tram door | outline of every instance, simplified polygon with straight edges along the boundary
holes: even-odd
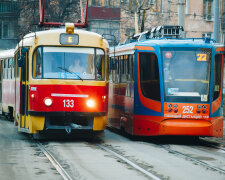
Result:
[[[27,118],[28,114],[28,66],[28,51],[25,49],[22,50],[22,54],[24,58],[21,66],[20,77],[20,88],[21,86],[20,95],[20,128],[23,128],[28,129],[28,122]]]

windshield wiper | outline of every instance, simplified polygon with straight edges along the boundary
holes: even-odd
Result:
[[[77,73],[73,72],[72,72],[69,70],[65,68],[59,67],[58,68],[65,71],[66,72],[68,72],[72,74],[75,74],[79,79],[83,81],[83,80]]]

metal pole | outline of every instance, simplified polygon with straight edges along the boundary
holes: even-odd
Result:
[[[170,0],[168,0],[167,5],[167,10],[166,14],[167,12],[166,25],[170,24],[169,23],[170,15]]]
[[[178,18],[178,22],[179,26],[183,26],[184,24],[183,20],[184,16],[183,13],[184,15],[184,10],[183,5],[183,3],[184,5],[183,0],[179,0],[179,3],[178,16],[179,14]]]
[[[214,39],[217,41],[215,42],[219,42],[219,0],[215,0],[215,4],[214,8],[215,6],[214,11]]]

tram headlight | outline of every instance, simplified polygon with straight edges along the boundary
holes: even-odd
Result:
[[[95,106],[95,102],[92,100],[88,100],[86,103],[87,106],[91,108]]]
[[[44,101],[44,104],[47,106],[51,106],[52,104],[52,99],[48,98],[47,97]]]

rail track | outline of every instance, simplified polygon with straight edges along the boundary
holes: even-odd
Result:
[[[125,157],[119,154],[113,150],[102,144],[96,144],[97,147],[102,150],[105,151],[110,154],[126,163],[126,164],[130,166],[134,169],[140,172],[147,177],[151,179],[157,180],[161,180],[161,179],[148,171],[146,171],[146,170],[135,163],[131,161]],[[56,159],[53,154],[44,147],[44,145],[38,141],[36,141],[36,144],[37,146],[51,163],[57,171],[62,177],[65,180],[73,180],[73,179],[69,174],[63,167]]]
[[[123,161],[127,163],[127,164],[131,166],[135,169],[142,173],[146,176],[155,180],[161,180],[160,178],[149,172],[144,169],[138,165],[131,161],[125,157],[119,154],[105,146],[100,144],[97,145],[97,146],[111,154]]]
[[[217,149],[224,153],[225,153],[225,146],[223,146],[217,143],[210,141],[202,139],[201,139],[197,142],[201,145],[206,146],[212,148]]]
[[[39,142],[37,140],[36,144],[43,153],[55,168],[62,177],[65,180],[73,180],[73,179],[60,164],[52,154]]]
[[[192,157],[186,154],[179,151],[173,150],[168,146],[166,145],[157,145],[159,146],[166,150],[170,153],[172,153],[179,156],[191,161],[203,166],[209,169],[219,172],[223,174],[225,174],[225,170],[211,165],[205,162]]]

